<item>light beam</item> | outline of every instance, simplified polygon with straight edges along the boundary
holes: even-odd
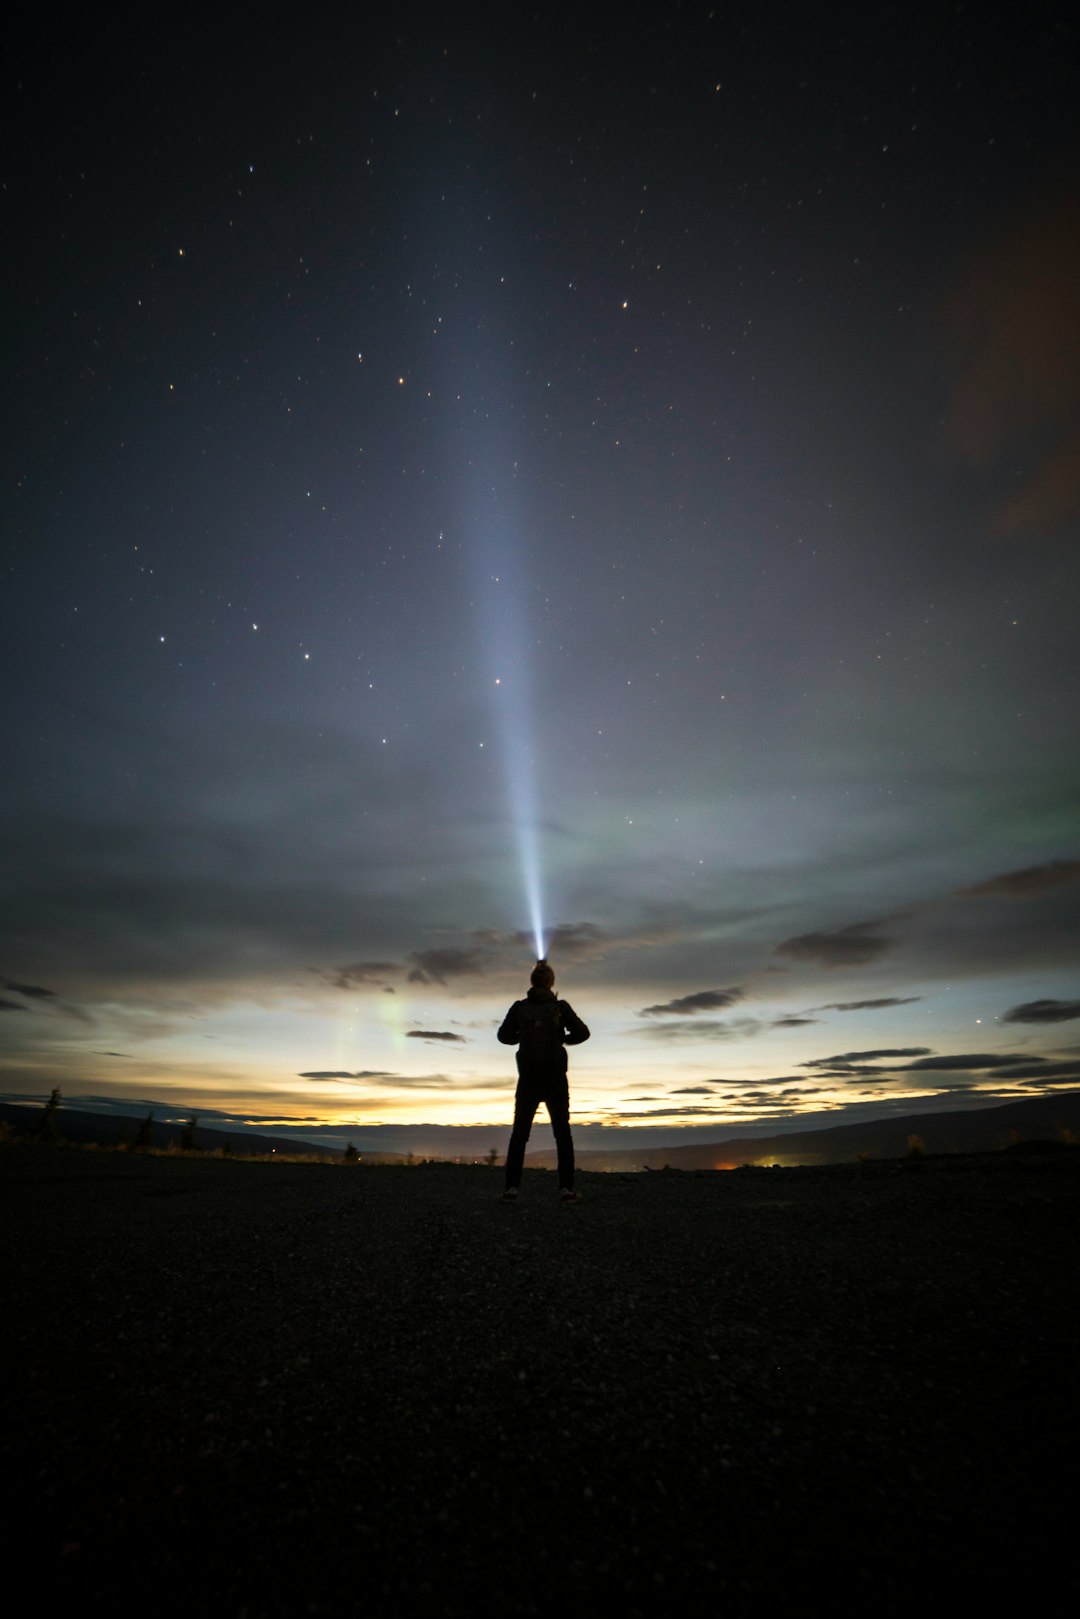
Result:
[[[476,579],[475,605],[480,618],[480,642],[488,652],[488,686],[500,764],[503,773],[524,902],[537,959],[544,957],[542,858],[538,809],[537,730],[534,718],[528,649],[532,639],[527,629],[526,593],[523,587],[522,542],[501,511],[497,487],[491,485],[486,493],[495,508],[486,522],[478,525],[472,548]]]

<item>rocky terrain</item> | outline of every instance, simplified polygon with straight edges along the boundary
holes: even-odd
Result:
[[[518,1207],[498,1202],[499,1173],[478,1167],[371,1168],[127,1155],[9,1145],[0,1150],[5,1415],[2,1446],[9,1580],[25,1569],[37,1601],[62,1600],[79,1615],[146,1606],[203,1615],[531,1614],[601,1609],[642,1616],[686,1604],[739,1615],[812,1600],[840,1612],[901,1612],[934,1598],[1065,1606],[1079,1594],[1070,1483],[1077,1449],[1076,1363],[1080,1152],[1064,1149],[821,1169],[583,1176],[581,1205],[559,1207],[552,1174],[530,1170]]]

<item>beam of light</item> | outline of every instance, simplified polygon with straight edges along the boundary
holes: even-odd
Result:
[[[538,797],[537,734],[532,699],[532,674],[529,651],[533,639],[527,628],[528,612],[524,581],[523,543],[514,523],[502,513],[498,487],[490,486],[480,507],[489,506],[473,534],[472,551],[481,644],[485,648],[492,718],[514,836],[524,907],[538,960],[544,955],[543,881]]]
[[[487,694],[504,779],[524,908],[538,960],[544,953],[543,871],[538,788],[545,775],[536,767],[539,736],[533,709],[531,653],[538,643],[530,596],[529,541],[518,510],[517,477],[522,455],[528,465],[529,443],[516,441],[523,417],[514,393],[522,378],[508,318],[510,306],[487,288],[482,305],[465,300],[458,313],[459,331],[470,356],[473,411],[464,421],[454,417],[458,448],[455,469],[482,669],[486,666]],[[475,219],[459,218],[442,247],[448,263],[472,264],[477,239],[487,236],[491,216],[477,198]],[[455,372],[447,391],[448,398],[461,399],[460,379]],[[445,210],[439,209],[436,232],[448,230]]]
[[[509,806],[514,826],[525,902],[538,960],[544,956],[544,935],[541,875],[541,861],[536,798],[536,776],[533,734],[527,709],[527,693],[523,693],[520,702],[501,704],[502,712],[498,715],[500,742],[506,775]]]

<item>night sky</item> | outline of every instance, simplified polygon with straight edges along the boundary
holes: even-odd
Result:
[[[4,1094],[201,1116],[378,1145],[435,1140],[421,1125],[480,1125],[495,1142],[509,1118],[514,1064],[493,1033],[532,965],[537,904],[559,988],[594,1031],[570,1068],[581,1145],[624,1125],[716,1138],[1080,1087],[1077,536],[1080,519],[1080,82],[1075,8],[1036,2],[1002,17],[972,6],[544,6],[518,20],[465,7],[316,9],[159,13],[133,29],[85,12],[63,27],[54,15],[9,58],[3,174],[7,335],[2,597],[7,746],[0,810],[0,996]]]

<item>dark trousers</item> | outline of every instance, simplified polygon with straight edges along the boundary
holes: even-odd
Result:
[[[557,1147],[559,1184],[561,1188],[574,1188],[574,1151],[569,1119],[569,1099],[568,1080],[565,1071],[548,1074],[520,1074],[516,1091],[514,1121],[505,1165],[505,1183],[508,1188],[520,1186],[525,1151],[534,1118],[541,1102],[546,1105]]]

